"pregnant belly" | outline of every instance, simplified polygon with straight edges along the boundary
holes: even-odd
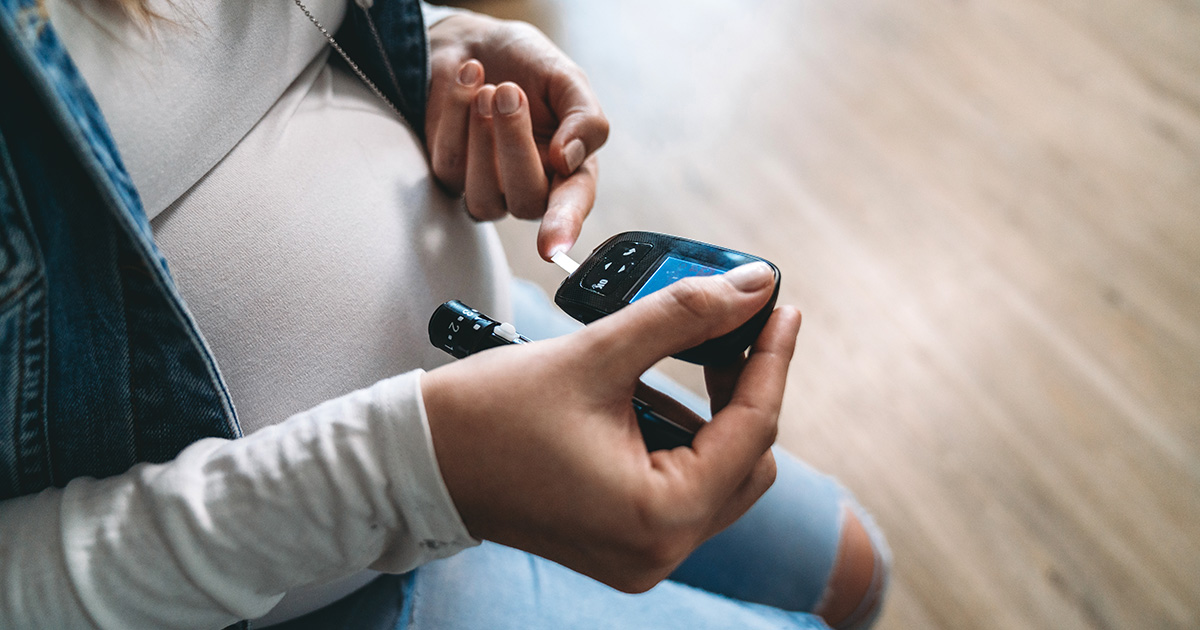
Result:
[[[457,199],[446,196],[432,179],[420,145],[410,130],[354,77],[319,61],[310,66],[234,150],[153,222],[155,237],[167,258],[180,291],[215,356],[246,434],[281,421],[290,415],[395,374],[444,364],[446,356],[427,342],[426,323],[437,304],[456,298],[508,319],[508,271],[494,229],[471,222]],[[345,592],[335,585],[305,591],[302,602],[284,599],[290,617],[332,601]]]
[[[153,221],[155,237],[166,256],[180,290],[216,358],[247,433],[342,394],[416,367],[430,368],[446,362],[443,354],[428,344],[425,326],[436,305],[457,298],[504,316],[507,310],[507,269],[493,228],[471,222],[457,199],[445,195],[433,181],[419,143],[410,130],[353,76],[317,61],[295,82],[266,116],[217,166]]]

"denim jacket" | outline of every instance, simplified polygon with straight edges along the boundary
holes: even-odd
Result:
[[[194,441],[211,436],[234,438],[242,433],[218,369],[172,281],[166,262],[154,243],[146,216],[100,111],[36,0],[0,0],[0,499],[34,493],[80,476],[103,477],[121,473],[137,463],[167,461]],[[336,38],[418,131],[422,129],[428,77],[428,49],[418,0],[377,0],[369,10],[379,34],[376,39],[362,11],[352,7]]]

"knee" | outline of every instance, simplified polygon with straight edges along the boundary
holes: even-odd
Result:
[[[886,587],[890,570],[890,555],[882,538],[877,532],[873,533],[849,506],[844,506],[842,524],[837,554],[826,590],[814,612],[821,617],[832,627],[838,630],[857,630],[868,627],[878,614]]]

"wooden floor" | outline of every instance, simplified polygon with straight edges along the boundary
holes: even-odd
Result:
[[[1200,628],[1200,3],[1195,0],[816,1],[496,0],[469,3],[479,10],[538,23],[589,72],[614,127],[603,153],[600,200],[575,252],[577,259],[612,233],[633,228],[665,231],[748,250],[775,261],[783,271],[783,299],[802,308],[805,323],[790,379],[781,443],[844,481],[877,516],[895,548],[895,581],[879,628]],[[534,256],[534,225],[507,222],[501,226],[515,271],[553,288],[562,276]],[[669,369],[694,387],[700,374],[687,365]]]

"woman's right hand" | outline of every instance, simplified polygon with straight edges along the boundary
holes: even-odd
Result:
[[[425,132],[434,175],[450,193],[463,193],[468,212],[479,221],[495,220],[510,214],[521,219],[541,219],[537,243],[538,252],[547,262],[557,252],[571,249],[595,200],[598,172],[595,153],[608,138],[609,124],[583,71],[541,32],[529,24],[496,19],[475,13],[460,13],[436,23],[429,30],[431,77]]]
[[[772,271],[760,262],[718,276],[682,280],[573,334],[548,341],[498,348],[429,372],[422,379],[422,390],[439,466],[452,499],[472,535],[535,553],[624,591],[643,592],[669,575],[699,544],[739,518],[773,482],[775,469],[771,452],[787,371],[801,320],[793,307],[777,307],[743,365],[710,374],[710,389],[721,408],[696,435],[692,447],[649,453],[645,449],[630,402],[642,374],[660,359],[736,328],[763,307],[773,291]]]

